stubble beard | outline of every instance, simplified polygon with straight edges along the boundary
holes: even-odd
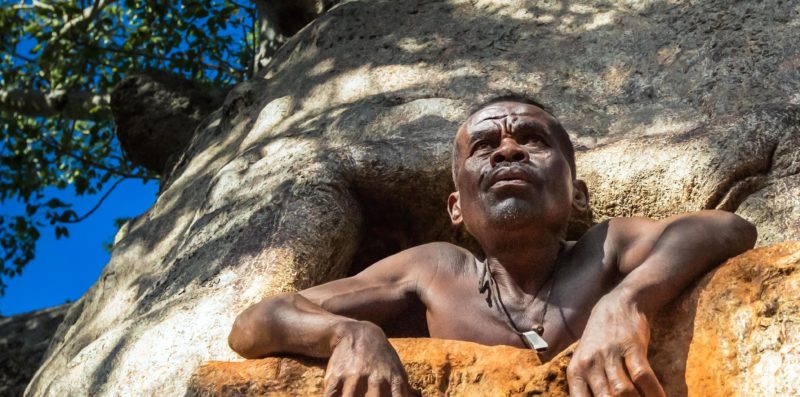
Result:
[[[517,197],[507,197],[489,204],[486,209],[487,219],[490,226],[496,230],[514,230],[525,227],[529,227],[532,222],[541,221],[543,216],[545,215],[544,210],[534,203]]]
[[[508,232],[543,228],[548,229],[555,233],[563,234],[566,229],[571,213],[571,208],[566,208],[551,202],[546,197],[529,197],[508,196],[504,197],[492,197],[484,202],[485,223],[489,231]]]

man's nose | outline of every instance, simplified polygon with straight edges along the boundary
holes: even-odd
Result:
[[[529,155],[517,142],[509,138],[507,138],[502,140],[500,145],[490,158],[492,167],[499,163],[506,162],[527,162],[529,159]]]

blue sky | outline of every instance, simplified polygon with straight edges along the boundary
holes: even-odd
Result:
[[[158,181],[151,181],[146,184],[139,180],[126,180],[117,187],[95,213],[85,220],[69,227],[70,238],[55,239],[53,228],[41,228],[42,235],[37,243],[35,259],[24,268],[22,275],[5,280],[8,285],[5,296],[0,297],[0,314],[7,316],[77,300],[98,278],[103,268],[110,258],[110,254],[103,249],[103,243],[112,241],[117,229],[113,222],[115,218],[136,216],[146,211],[155,202],[158,185]],[[63,191],[51,190],[44,191],[48,196],[53,195],[72,204],[78,214],[83,214],[96,204],[99,195],[75,197],[71,188]],[[0,213],[17,213],[23,210],[24,206],[15,202],[8,201],[1,204]]]

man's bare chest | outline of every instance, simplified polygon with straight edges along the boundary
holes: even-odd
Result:
[[[426,286],[423,300],[426,310],[426,319],[430,336],[435,338],[463,340],[489,345],[508,345],[526,348],[519,334],[544,325],[543,337],[550,346],[549,352],[543,355],[547,357],[565,348],[579,338],[595,304],[612,286],[607,281],[608,277],[598,259],[591,261],[591,256],[581,255],[581,262],[567,261],[562,264],[552,286],[553,290],[545,301],[544,296],[529,299],[526,304],[516,305],[507,298],[504,310],[498,303],[503,301],[502,290],[479,289],[480,276],[476,266],[476,271],[442,272]]]

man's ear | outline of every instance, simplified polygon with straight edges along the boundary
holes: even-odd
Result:
[[[460,195],[457,191],[450,194],[448,198],[448,212],[450,216],[452,224],[455,226],[460,226],[463,222],[460,205]]]
[[[589,206],[589,198],[588,189],[584,181],[577,179],[573,179],[573,190],[572,205],[574,210],[580,212],[584,212],[588,210]]]

